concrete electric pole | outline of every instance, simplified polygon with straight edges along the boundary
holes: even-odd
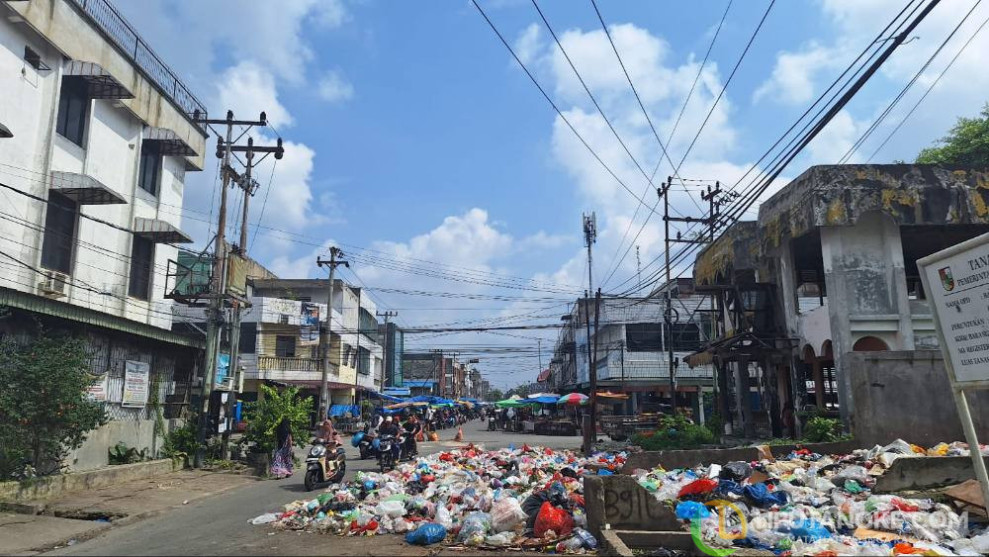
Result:
[[[329,392],[328,383],[330,367],[330,358],[332,342],[331,331],[332,315],[334,292],[335,270],[337,266],[343,265],[349,268],[349,262],[338,259],[344,254],[338,247],[330,247],[330,260],[317,258],[317,264],[320,268],[325,265],[329,267],[329,280],[326,317],[326,325],[320,338],[323,359],[321,387],[318,411],[318,421],[320,422],[326,418],[329,406]]]

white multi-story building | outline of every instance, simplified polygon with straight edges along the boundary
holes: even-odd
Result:
[[[151,376],[158,380],[161,401],[174,395],[177,376],[190,377],[200,341],[171,333],[171,302],[163,298],[167,261],[176,257],[176,244],[192,241],[180,228],[185,173],[202,169],[207,134],[195,121],[196,114],[205,115],[204,107],[107,0],[35,0],[0,3],[0,297],[0,305],[51,320],[56,327],[84,329],[94,349],[93,372],[106,375],[105,395],[114,418],[133,417],[148,410],[113,406],[119,401],[126,361],[149,364]],[[105,428],[108,443],[124,439],[130,446],[156,444],[143,432],[124,432],[119,422]],[[81,467],[107,459],[95,442],[104,434],[97,432],[82,450],[93,444],[92,455],[83,454]],[[3,327],[18,329],[18,320]]]

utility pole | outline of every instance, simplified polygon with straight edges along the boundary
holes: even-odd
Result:
[[[541,339],[537,339],[538,353],[538,373],[541,374],[543,370],[542,371],[541,348]]]
[[[320,397],[318,411],[318,421],[321,422],[326,419],[329,406],[329,392],[328,383],[330,367],[330,358],[332,343],[331,330],[335,272],[337,266],[343,265],[349,268],[349,262],[338,259],[343,255],[343,251],[334,246],[330,248],[330,260],[325,260],[319,257],[317,259],[317,266],[321,267],[325,265],[329,267],[329,278],[326,317],[326,325],[320,338],[323,360]]]
[[[389,351],[389,341],[390,333],[389,322],[390,318],[398,315],[397,311],[387,311],[383,312],[376,312],[376,316],[380,317],[384,317],[385,327],[385,336],[383,348],[384,350],[385,372],[388,378],[382,377],[383,386],[394,386],[394,378],[392,373],[395,363],[392,355]]]
[[[671,217],[669,207],[669,193],[673,179],[671,175],[657,190],[657,194],[664,202],[665,273],[666,283],[664,295],[665,305],[664,317],[665,327],[665,341],[668,358],[669,382],[671,397],[671,412],[675,416],[677,403],[676,369],[679,362],[674,353],[674,345],[673,324],[679,322],[679,313],[672,306],[672,284],[670,256],[671,248],[674,243],[695,244],[704,244],[714,240],[716,229],[718,210],[727,200],[718,196],[723,193],[720,187],[720,182],[716,182],[715,189],[708,186],[707,191],[701,194],[702,199],[710,204],[708,217],[697,218],[688,216],[684,217]],[[700,223],[708,226],[709,239],[702,234],[695,239],[683,238],[679,231],[673,239],[670,233],[670,222],[690,223]],[[735,197],[730,192],[725,196],[731,199]]]
[[[599,286],[595,296],[595,305],[594,328],[595,333],[594,344],[594,363],[592,367],[592,372],[590,376],[590,396],[589,400],[591,425],[590,437],[591,445],[589,452],[597,440],[596,434],[597,426],[597,410],[596,406],[597,400],[597,368],[596,364],[597,360],[599,340],[598,327],[599,327],[600,309],[602,294]]]
[[[205,456],[205,445],[209,427],[209,404],[212,393],[220,346],[220,333],[223,321],[223,310],[226,299],[228,257],[225,238],[227,191],[233,175],[230,163],[231,154],[234,150],[233,129],[234,125],[252,126],[266,126],[266,115],[262,112],[258,121],[244,121],[234,120],[233,112],[228,110],[225,119],[196,118],[197,123],[208,125],[226,125],[226,141],[220,136],[217,146],[217,157],[222,159],[221,168],[222,182],[220,203],[214,249],[214,258],[208,296],[206,343],[204,354],[205,360],[203,379],[200,396],[199,420],[197,436],[197,450],[194,456],[194,467],[201,467]]]
[[[258,184],[252,177],[254,167],[272,153],[276,160],[280,160],[285,152],[280,137],[275,147],[255,147],[253,138],[249,137],[247,147],[229,146],[231,152],[244,151],[246,160],[244,176],[238,176],[231,168],[230,172],[234,177],[236,182],[244,192],[244,197],[240,228],[240,240],[238,246],[239,254],[243,257],[247,257],[247,245],[249,206],[249,200],[257,192]],[[230,337],[230,378],[235,379],[240,373],[239,359],[241,322],[242,312],[246,304],[242,304],[238,301],[233,301]],[[232,431],[235,424],[232,417],[236,406],[236,401],[239,388],[232,387],[228,393],[225,414],[228,422],[222,434],[221,457],[225,459],[229,458],[230,451],[229,442]],[[255,153],[266,153],[255,163]]]
[[[357,401],[358,385],[361,368],[362,358],[361,360],[360,346],[362,330],[361,323],[361,300],[362,290],[358,289],[357,318],[357,338],[355,356],[355,374],[354,389],[353,404],[357,406]]]
[[[642,286],[641,271],[640,246],[636,244],[636,253],[637,275],[637,292],[641,290]]]

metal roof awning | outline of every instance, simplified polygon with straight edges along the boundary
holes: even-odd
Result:
[[[171,224],[161,220],[135,217],[134,234],[147,238],[156,243],[192,243],[193,241],[189,236]]]
[[[63,75],[78,77],[85,81],[87,88],[87,95],[94,99],[129,99],[134,98],[133,93],[97,63],[73,60],[65,64]]]
[[[198,156],[195,150],[174,131],[167,128],[151,127],[146,129],[143,140],[147,142],[152,141],[157,143],[158,149],[162,155],[175,156]]]
[[[92,205],[125,204],[127,200],[96,179],[86,174],[60,171],[52,171],[51,176],[51,189],[81,205]]]

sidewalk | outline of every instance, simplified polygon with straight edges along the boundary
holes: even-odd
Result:
[[[37,514],[0,514],[0,554],[33,554],[38,551],[85,540],[95,536],[108,527],[127,524],[197,500],[256,483],[258,478],[245,474],[191,470],[185,470],[148,479],[133,481],[98,490],[71,493],[56,499],[31,501],[20,504],[20,508]]]

